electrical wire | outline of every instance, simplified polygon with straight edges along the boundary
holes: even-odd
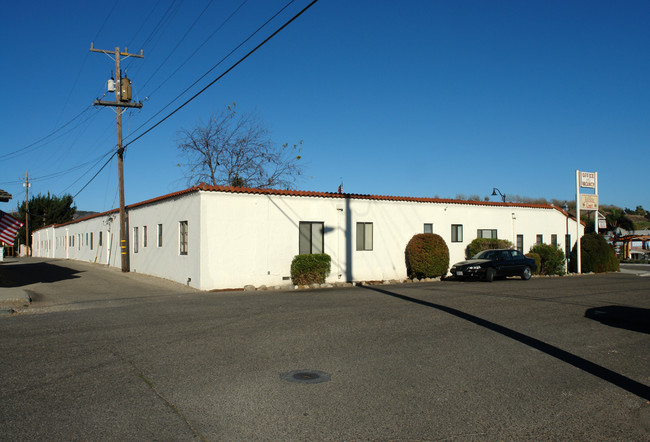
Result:
[[[181,63],[179,64],[177,68],[150,93],[146,94],[149,99],[156,92],[168,81],[184,66],[207,44],[232,18],[249,0],[244,0],[221,24],[221,25],[214,30],[210,36],[201,43],[194,52]]]
[[[146,86],[175,52],[184,40],[193,29],[197,23],[207,10],[212,4],[214,0],[210,0],[195,20],[187,30],[184,35],[180,38],[175,46],[169,53],[166,58],[162,61],[150,76],[145,82],[142,87],[144,89]]]
[[[127,46],[132,46],[132,44],[135,39],[151,16],[160,3],[160,0],[158,0],[148,14],[144,20],[142,21],[140,26],[136,32],[130,40]]]
[[[128,146],[144,136],[170,117],[184,107],[226,75],[274,37],[314,5],[319,0],[313,0],[310,3],[255,47],[225,71],[206,86],[179,106],[173,111],[137,137],[123,146],[124,150]],[[115,150],[108,159],[89,181],[73,196],[73,199],[77,197],[101,172],[110,162],[117,153]],[[74,182],[68,188],[78,181],[81,177]]]
[[[17,156],[22,153],[26,153],[25,151],[50,138],[72,123],[79,118],[85,113],[94,107],[90,105],[70,120],[47,135],[35,141],[30,144],[15,150],[6,154],[0,155],[0,159],[4,159]],[[90,117],[80,123],[69,130],[61,134],[53,139],[57,139],[75,129],[81,124],[86,122]]]
[[[73,197],[73,199],[77,197],[99,174],[110,162],[115,155],[117,154],[117,150],[115,150],[102,166],[95,174]],[[66,191],[71,187],[90,171],[93,168],[104,158],[107,156],[110,151],[105,155],[90,168],[88,172],[87,172],[82,175],[76,180],[61,192],[62,193]]]
[[[263,41],[241,58],[229,68],[206,86],[170,113],[144,132],[129,142],[124,145],[125,148],[152,130],[192,101],[215,83],[226,75],[280,32],[301,15],[314,5],[319,0],[314,0]],[[135,133],[175,101],[220,64],[244,44],[253,36],[264,27],[295,0],[292,0],[279,11],[245,40],[217,63],[207,72],[182,92],[169,103],[140,126],[133,131]]]

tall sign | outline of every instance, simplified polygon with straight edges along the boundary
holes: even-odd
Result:
[[[577,244],[577,272],[581,274],[581,249],[580,226],[580,210],[595,211],[594,222],[594,228],[595,232],[599,232],[598,215],[598,172],[587,172],[576,170],[576,190]],[[594,189],[594,193],[584,194],[580,192],[580,188],[589,188]]]

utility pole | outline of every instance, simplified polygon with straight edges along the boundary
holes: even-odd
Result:
[[[129,272],[128,251],[124,189],[124,180],[123,165],[124,149],[122,139],[122,114],[125,108],[142,108],[142,102],[134,103],[131,102],[131,82],[126,76],[122,76],[120,64],[120,57],[129,57],[144,58],[142,49],[139,54],[130,54],[126,47],[122,53],[117,46],[114,51],[95,49],[91,41],[90,52],[98,52],[114,56],[116,81],[113,85],[109,79],[109,93],[114,87],[116,102],[104,101],[96,99],[93,104],[96,105],[116,107],[117,143],[118,169],[120,216],[120,238],[121,260],[122,272]]]
[[[26,244],[26,252],[27,256],[31,256],[30,250],[29,233],[29,188],[31,185],[28,178],[28,172],[26,172],[25,181],[22,185],[26,188],[25,207],[25,228],[26,236],[25,234]]]

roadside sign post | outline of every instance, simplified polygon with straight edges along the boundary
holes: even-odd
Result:
[[[587,172],[576,170],[576,209],[577,243],[577,273],[581,274],[581,248],[580,225],[580,213],[581,209],[595,212],[594,221],[594,228],[595,232],[599,232],[598,211],[598,172]],[[580,194],[580,188],[590,188],[594,189],[594,194]]]

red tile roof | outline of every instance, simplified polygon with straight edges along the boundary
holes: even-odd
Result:
[[[571,218],[576,218],[561,208],[550,204],[536,204],[501,202],[477,201],[419,197],[412,197],[356,194],[292,190],[251,188],[226,186],[217,186],[201,183],[196,186],[126,206],[126,210],[132,209],[198,191],[208,191],[213,192],[288,196],[345,199],[412,202],[467,205],[501,207],[537,208],[542,209],[554,209]],[[62,224],[54,224],[55,228],[119,212],[118,208],[92,215]]]

